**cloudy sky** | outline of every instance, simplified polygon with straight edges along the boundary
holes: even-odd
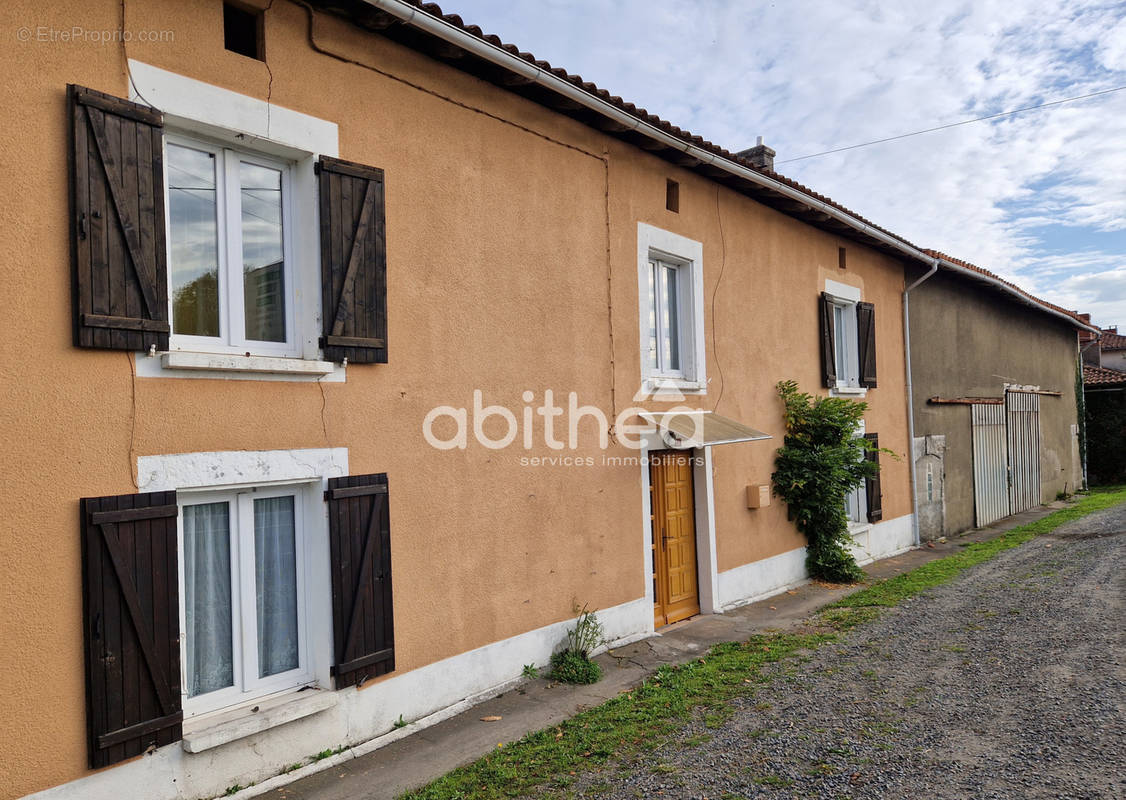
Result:
[[[519,4],[506,0],[453,0],[442,5],[470,22],[730,150],[748,148],[759,134],[778,152],[776,168],[921,246],[935,248],[990,269],[1063,306],[1091,312],[1097,324],[1126,324],[1126,91],[817,158],[786,160],[848,145],[1126,85],[1126,3],[1069,0],[977,0],[959,3],[940,0],[547,0]]]

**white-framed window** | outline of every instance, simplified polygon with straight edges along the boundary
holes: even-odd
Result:
[[[344,382],[347,367],[322,361],[319,220],[315,166],[319,156],[339,156],[338,124],[130,59],[130,99],[162,109],[165,120],[166,142],[193,142],[202,147],[223,149],[248,156],[253,163],[285,166],[287,175],[282,186],[285,299],[291,303],[287,313],[286,343],[249,339],[245,344],[210,336],[192,340],[172,333],[169,352],[157,358],[137,358],[138,377],[215,378],[238,372],[240,379]],[[259,335],[273,305],[269,293],[275,284],[266,281],[256,284],[266,295],[255,299],[255,317],[261,307],[264,318],[252,335]],[[245,333],[246,291],[242,290],[242,305],[226,300],[242,318],[242,329],[229,323],[225,331]],[[240,251],[226,238],[237,257],[231,260],[235,267],[242,261]],[[216,193],[227,171],[216,168]],[[169,303],[175,285],[169,261]],[[245,287],[245,278],[232,267],[230,271]],[[216,213],[216,228],[228,221]],[[265,278],[271,271],[256,273]],[[248,351],[253,358],[242,358]]]
[[[862,481],[861,485],[846,495],[846,512],[850,528],[869,525],[867,500],[866,483]],[[861,420],[855,433],[856,437],[862,438],[867,430],[865,421]]]
[[[702,261],[702,243],[639,222],[638,275],[642,389],[650,391],[665,387],[700,393],[706,391]]]
[[[233,149],[205,139],[168,135],[165,142],[171,335],[171,349],[296,357],[302,353],[298,339],[292,239],[291,163],[251,152]]]
[[[681,320],[684,314],[686,288],[690,281],[690,266],[655,253],[650,253],[648,295],[648,334],[645,345],[645,364],[649,374],[655,376],[683,378],[685,374],[683,367],[685,362]]]
[[[291,485],[252,487],[226,491],[181,492],[179,520],[180,590],[184,708],[186,716],[194,716],[304,684],[312,679],[306,617],[307,546],[304,487]]]
[[[857,310],[861,297],[860,290],[856,287],[826,279],[825,293],[831,296],[832,310],[831,315],[834,363],[836,378],[836,389],[852,393],[866,393],[861,384]]]

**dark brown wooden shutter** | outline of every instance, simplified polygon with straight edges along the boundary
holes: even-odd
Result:
[[[819,301],[821,356],[823,383],[824,388],[837,388],[837,378],[835,370],[835,354],[833,316],[833,303],[830,295],[822,292]]]
[[[71,173],[75,345],[83,347],[144,351],[155,345],[158,350],[167,350],[169,329],[165,235],[165,203],[163,169],[163,118],[159,111],[72,84],[68,88],[72,140]]]
[[[327,360],[340,361],[346,358],[352,363],[387,363],[386,261],[384,190],[383,173],[380,169],[322,156],[318,163],[321,240],[323,327],[321,343]]]
[[[83,574],[88,746],[90,768],[103,767],[179,740],[182,735],[177,548],[177,508],[175,491],[82,499],[80,504]]]
[[[867,514],[869,522],[876,522],[882,520],[882,496],[880,475],[878,471],[875,477],[866,480],[865,487],[868,512]],[[868,433],[863,436],[870,444],[873,449],[869,450],[866,454],[867,460],[879,464],[879,454],[877,450],[879,446],[878,433]]]
[[[394,650],[388,486],[386,473],[331,478],[325,496],[328,506],[330,539],[335,665],[333,669],[337,689],[359,684],[394,670]]]
[[[876,345],[874,305],[870,303],[860,302],[857,307],[858,352],[859,356],[860,382],[861,387],[875,388],[877,384],[876,365]]]

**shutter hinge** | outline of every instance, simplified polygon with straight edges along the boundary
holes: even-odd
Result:
[[[314,174],[317,175],[321,174],[322,169],[322,165],[319,159],[314,163]]]
[[[86,218],[86,213],[82,212],[79,216],[78,223],[78,235],[81,241],[87,239]]]

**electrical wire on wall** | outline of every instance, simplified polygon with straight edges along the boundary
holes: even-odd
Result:
[[[134,457],[135,447],[135,438],[137,407],[136,396],[136,385],[137,379],[133,353],[126,351],[125,355],[129,365],[131,377],[131,404],[129,445],[127,454],[128,468],[131,480],[135,488],[139,490],[138,476],[135,470],[135,461]]]
[[[716,316],[715,311],[717,294],[725,271],[727,251],[721,212],[721,194],[723,187],[717,184],[716,191],[716,207],[722,254],[720,268],[712,294],[710,319],[712,332],[713,354],[720,380],[719,392],[712,410],[716,411],[722,398],[725,386],[723,371],[719,358],[718,343],[716,335]]]
[[[552,144],[577,152],[601,162],[604,173],[604,185],[607,275],[610,355],[610,394],[612,419],[616,418],[617,410],[612,294],[613,290],[610,223],[610,199],[609,157],[606,152],[600,155],[573,144],[559,140],[542,132],[500,116],[484,109],[456,99],[370,64],[359,61],[351,57],[328,49],[317,42],[315,30],[316,11],[302,0],[289,1],[305,9],[308,20],[307,36],[310,47],[316,52],[342,62],[359,67],[460,108],[473,112],[536,137]],[[615,436],[614,426],[610,426],[611,439]]]

